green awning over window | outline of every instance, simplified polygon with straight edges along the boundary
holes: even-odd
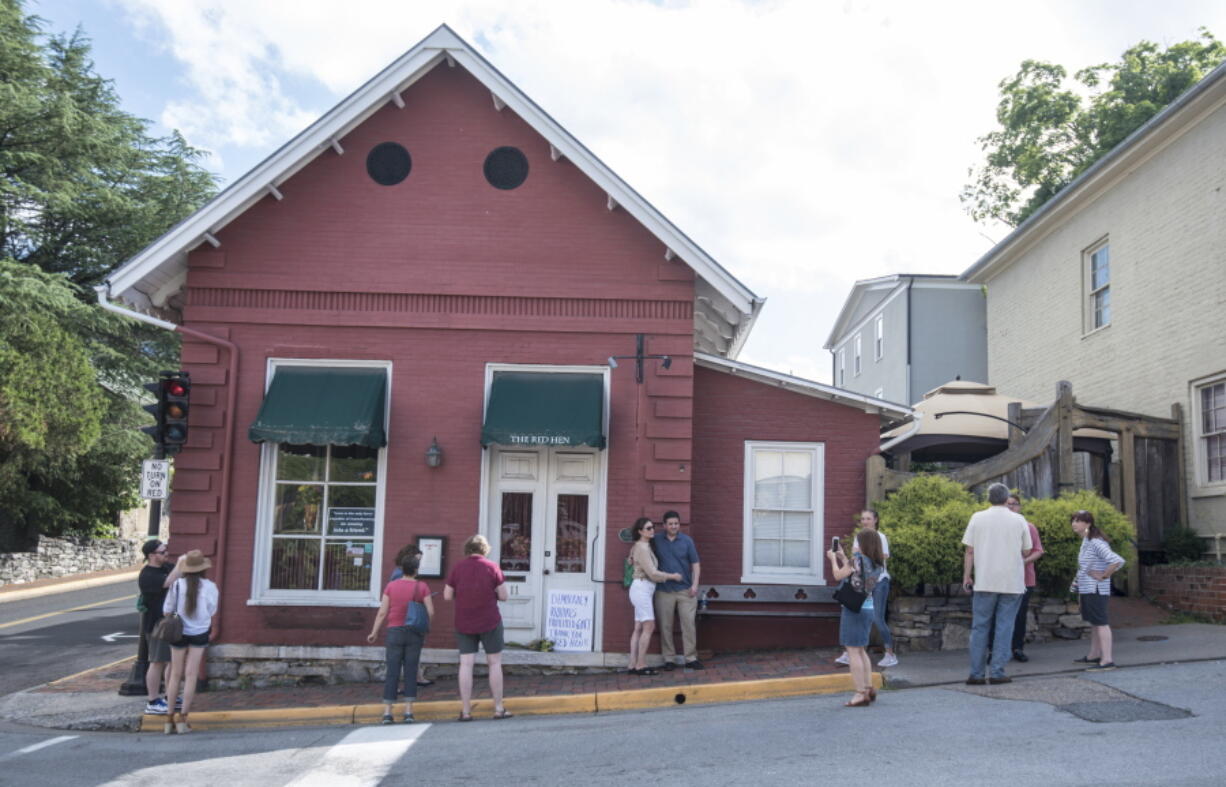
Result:
[[[382,448],[387,444],[385,424],[386,374],[385,369],[330,367],[282,366],[277,368],[256,420],[249,428],[249,437],[254,442],[270,442],[306,445],[360,445],[372,448]]]
[[[602,377],[596,374],[495,372],[481,438],[482,445],[569,446],[586,445],[604,449],[603,416],[604,385]]]

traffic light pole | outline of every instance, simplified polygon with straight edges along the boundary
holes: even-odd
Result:
[[[117,691],[120,696],[143,696],[147,693],[146,680],[148,661],[149,645],[146,635],[146,616],[150,613],[147,611],[140,613],[139,626],[138,653],[127,678]],[[159,535],[162,503],[162,499],[151,499],[147,532],[147,539],[155,539]],[[153,459],[165,459],[164,447],[156,443]]]

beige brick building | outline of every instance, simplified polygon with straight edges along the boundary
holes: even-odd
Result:
[[[999,389],[1034,401],[1051,402],[1059,380],[1071,380],[1076,398],[1086,404],[1170,417],[1174,403],[1183,406],[1188,523],[1205,536],[1226,533],[1226,100],[1226,69],[1224,65],[1119,145],[963,274],[969,281],[986,285],[989,381]]]

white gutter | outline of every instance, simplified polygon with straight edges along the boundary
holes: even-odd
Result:
[[[879,448],[879,452],[886,452],[896,445],[908,439],[916,434],[922,426],[922,420],[923,414],[915,410],[912,428],[906,432],[882,444]]]

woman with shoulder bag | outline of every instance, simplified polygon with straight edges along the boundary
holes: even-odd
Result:
[[[890,547],[888,538],[879,528],[879,516],[874,509],[864,509],[859,516],[861,528],[875,530],[881,541],[883,562],[882,571],[873,592],[874,622],[882,638],[884,653],[877,666],[884,667],[897,666],[898,661],[893,649],[892,633],[886,620],[890,587],[890,575],[888,571],[888,561],[890,557]],[[848,654],[845,652],[834,661],[838,664],[849,665]],[[853,540],[853,552],[858,552],[858,542]]]
[[[857,552],[850,561],[841,551],[831,550],[827,552],[833,576],[836,580],[845,581],[865,596],[859,611],[853,611],[844,604],[841,615],[839,635],[840,643],[846,650],[856,692],[852,699],[844,704],[848,707],[866,707],[876,699],[876,691],[872,686],[872,668],[866,650],[874,618],[874,604],[873,591],[882,571],[883,558],[880,538],[874,530],[860,530],[856,537]]]
[[[182,634],[176,641],[170,642],[171,654],[171,667],[167,690],[168,701],[173,705],[182,679],[183,683],[182,707],[176,722],[176,714],[171,712],[164,726],[164,734],[186,734],[191,732],[188,717],[197,687],[197,678],[209,641],[212,619],[218,609],[219,595],[217,586],[205,577],[205,572],[212,566],[211,561],[198,550],[192,550],[179,557],[176,569],[182,576],[172,584],[163,606],[164,616],[177,615],[182,624]]]
[[[650,545],[654,534],[654,525],[648,517],[640,517],[631,528],[634,541],[630,556],[633,567],[633,578],[628,594],[634,610],[634,623],[630,644],[628,674],[646,676],[658,675],[658,671],[646,665],[646,652],[655,626],[654,597],[656,583],[672,580],[681,581],[681,574],[661,572],[658,568],[658,560]]]
[[[366,641],[373,644],[386,619],[389,623],[386,639],[386,667],[383,696],[384,709],[382,724],[394,724],[393,705],[397,700],[400,678],[403,673],[405,704],[403,719],[406,724],[413,723],[412,705],[416,698],[417,678],[421,652],[434,610],[430,590],[427,584],[417,579],[420,558],[410,553],[400,563],[401,576],[388,582],[383,594],[380,607]]]

